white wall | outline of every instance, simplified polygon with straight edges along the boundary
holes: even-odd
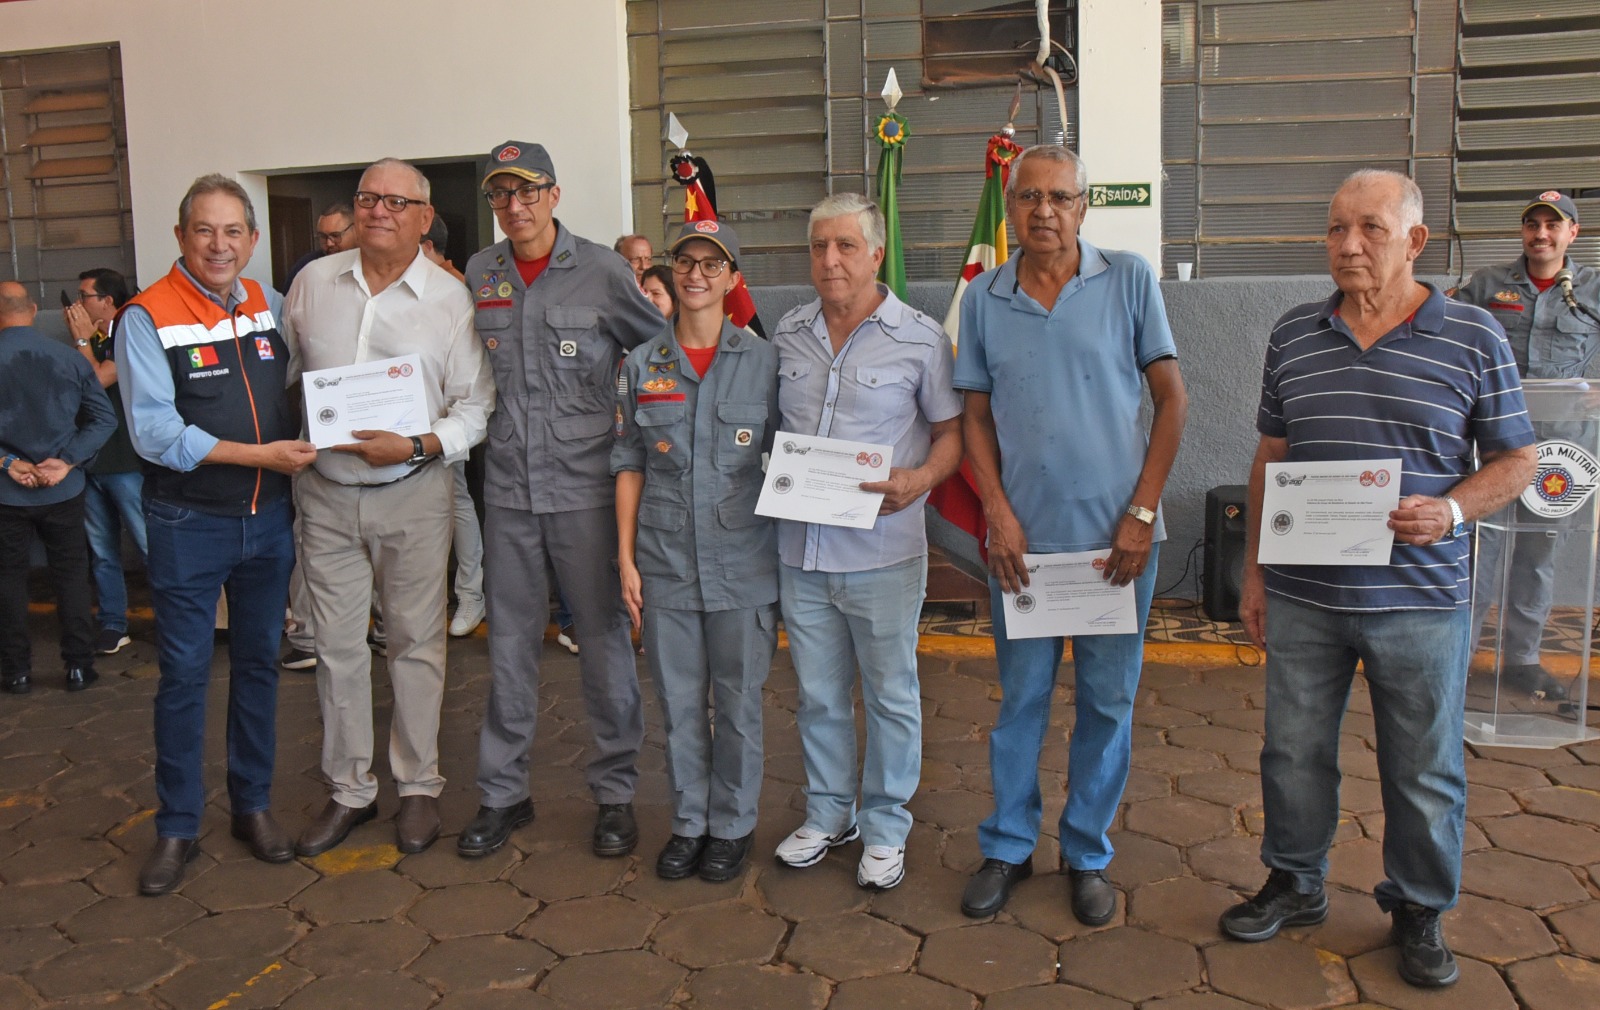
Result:
[[[630,225],[623,0],[476,0],[468,4],[418,0],[32,0],[0,4],[0,51],[24,51],[109,42],[121,43],[138,272],[145,282],[165,274],[176,252],[172,232],[179,200],[193,177],[217,170],[242,180],[263,215],[266,207],[264,174],[312,167],[365,165],[379,156],[478,158],[507,138],[543,143],[551,153],[563,191],[559,217],[574,231],[607,244]],[[248,273],[261,280],[271,275],[265,227]]]
[[[1137,251],[1161,271],[1161,0],[1079,0],[1080,73],[1079,94],[1080,153],[1087,163],[1091,183],[1151,183],[1152,206],[1145,208],[1090,208],[1083,227],[1085,238],[1099,246]]]

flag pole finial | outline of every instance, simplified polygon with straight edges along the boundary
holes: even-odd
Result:
[[[888,71],[881,95],[887,105],[889,111],[893,112],[903,96],[903,92],[899,85],[894,67],[890,67]]]

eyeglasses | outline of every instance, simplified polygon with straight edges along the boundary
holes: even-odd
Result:
[[[77,296],[76,301],[81,303],[90,299],[109,299],[113,296],[106,295],[91,291],[87,292],[80,291]]]
[[[412,198],[391,194],[380,194],[367,191],[359,191],[354,194],[354,201],[357,206],[364,209],[372,209],[381,201],[386,209],[394,213],[402,213],[411,205],[426,205],[429,201],[416,198]]]
[[[353,222],[343,228],[333,232],[315,232],[316,241],[326,244],[339,242],[353,227]],[[393,199],[401,200],[406,199],[397,197]],[[412,201],[406,200],[407,205]]]
[[[703,277],[710,279],[721,275],[728,265],[727,261],[719,258],[712,258],[696,259],[687,255],[682,254],[672,257],[670,262],[673,270],[676,274],[687,275],[698,265]]]
[[[543,191],[554,187],[554,183],[530,183],[519,186],[514,190],[499,188],[484,191],[484,197],[492,209],[504,209],[509,207],[511,198],[514,193],[518,202],[523,205],[532,205],[538,202]]]
[[[626,257],[631,264],[641,266],[648,266],[653,263],[655,256],[647,254],[643,254],[638,256]]]
[[[1066,211],[1084,194],[1080,192],[1069,192],[1062,190],[1052,190],[1047,194],[1040,190],[1030,189],[1014,192],[1013,198],[1018,207],[1025,209],[1031,209],[1036,207],[1043,201],[1047,199],[1052,208],[1059,211]]]

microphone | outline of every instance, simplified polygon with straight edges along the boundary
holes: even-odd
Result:
[[[1578,308],[1573,290],[1573,279],[1572,270],[1564,268],[1555,275],[1555,282],[1560,287],[1563,299],[1569,308],[1576,310]]]

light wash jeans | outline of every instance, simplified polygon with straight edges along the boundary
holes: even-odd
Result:
[[[1069,867],[1084,870],[1104,869],[1115,854],[1107,834],[1121,800],[1129,771],[1133,703],[1142,666],[1144,635],[1157,572],[1160,544],[1154,544],[1145,571],[1134,582],[1139,632],[1119,635],[1082,635],[1073,637],[1075,720],[1069,747],[1068,798],[1059,823],[1061,855]],[[995,812],[978,827],[982,855],[1012,863],[1028,862],[1036,846],[1042,817],[1039,758],[1050,717],[1051,700],[1064,648],[1065,638],[1007,639],[999,583],[990,579],[991,609],[1002,696],[1000,711],[989,739]]]
[[[808,782],[806,825],[838,834],[858,820],[864,844],[903,847],[913,821],[905,807],[919,784],[921,759],[921,702],[916,660],[918,621],[926,586],[926,556],[880,569],[845,573],[807,571],[780,563],[780,601],[799,686],[800,707],[797,715]],[[866,721],[866,746],[860,781],[861,804],[857,818],[857,748],[852,691],[859,666]]]
[[[1406,901],[1444,912],[1456,903],[1461,864],[1466,801],[1463,743],[1464,703],[1471,610],[1465,604],[1449,611],[1420,610],[1361,613],[1329,611],[1269,596],[1267,611],[1267,688],[1266,735],[1261,760],[1265,823],[1261,860],[1269,867],[1292,872],[1300,892],[1314,891],[1328,871],[1327,853],[1338,822],[1339,730],[1358,659],[1370,689],[1384,814],[1383,860],[1387,878],[1376,887],[1375,897],[1385,912]]]

